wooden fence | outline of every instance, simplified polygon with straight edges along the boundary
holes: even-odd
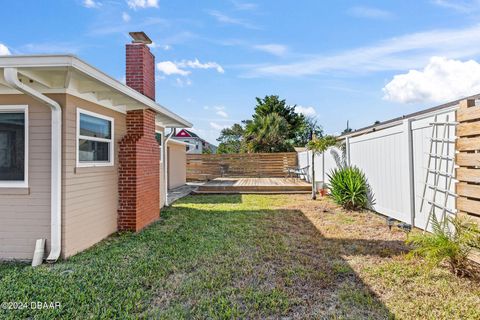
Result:
[[[480,223],[480,132],[480,106],[475,106],[475,100],[465,100],[460,103],[456,116],[458,124],[457,129],[457,134],[456,149],[458,152],[456,156],[456,163],[458,167],[456,173],[456,177],[458,181],[456,192],[458,196],[457,201],[457,209],[460,214],[468,215],[474,220]]]
[[[287,174],[287,168],[297,166],[297,152],[289,152],[287,153],[260,153],[238,154],[187,154],[187,181],[199,181],[210,180],[221,176],[230,177],[285,177]]]

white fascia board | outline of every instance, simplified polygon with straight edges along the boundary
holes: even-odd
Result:
[[[30,68],[72,67],[87,76],[92,78],[125,95],[137,101],[142,105],[141,108],[148,107],[165,116],[171,119],[172,126],[185,127],[190,128],[193,124],[142,94],[115,79],[98,69],[90,65],[73,55],[30,55],[26,56],[20,55],[0,56],[0,68],[5,67]]]
[[[189,143],[172,138],[168,140],[167,144],[175,144],[189,146],[196,146],[193,144]]]

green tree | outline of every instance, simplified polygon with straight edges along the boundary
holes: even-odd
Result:
[[[216,141],[220,142],[216,153],[222,154],[235,153],[240,153],[242,149],[242,144],[244,132],[245,131],[242,125],[235,123],[232,127],[223,129],[222,130],[219,137]]]
[[[305,117],[301,125],[297,131],[295,135],[294,142],[294,146],[305,147],[309,142],[312,136],[312,132],[315,137],[323,137],[323,129],[314,118],[310,117]]]
[[[305,116],[296,112],[295,111],[296,105],[290,106],[286,104],[286,100],[281,100],[278,95],[269,95],[262,99],[257,97],[256,99],[257,103],[254,111],[253,118],[253,122],[258,118],[267,116],[273,113],[277,114],[287,122],[287,132],[286,137],[294,142],[298,133],[302,130],[302,128],[305,124]]]
[[[275,112],[261,116],[256,116],[253,121],[248,123],[245,130],[245,145],[247,152],[257,153],[260,152],[282,152],[293,151],[293,147],[291,142],[288,138],[288,129],[289,125],[286,119]]]
[[[320,154],[326,151],[329,147],[334,146],[337,144],[337,140],[335,136],[329,135],[328,135],[321,137],[317,137],[308,142],[307,147],[310,150],[317,154]]]

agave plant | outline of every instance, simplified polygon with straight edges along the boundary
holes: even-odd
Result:
[[[335,169],[328,175],[330,180],[329,187],[331,195],[335,202],[341,205],[346,209],[351,210],[357,210],[369,207],[369,189],[366,177],[360,169],[356,167],[342,167],[344,168]]]
[[[473,248],[480,248],[480,230],[477,224],[466,218],[454,217],[446,217],[439,221],[434,214],[431,221],[432,223],[432,233],[423,233],[411,234],[406,242],[415,248],[408,254],[411,256],[422,256],[430,269],[441,264],[445,260],[453,273],[459,276],[474,276],[475,272],[468,257]]]

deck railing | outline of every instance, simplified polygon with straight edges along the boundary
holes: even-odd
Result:
[[[288,173],[288,168],[297,166],[297,154],[294,152],[289,152],[285,153],[258,153],[236,154],[187,154],[187,181],[204,181],[224,176],[225,177],[286,177]]]

